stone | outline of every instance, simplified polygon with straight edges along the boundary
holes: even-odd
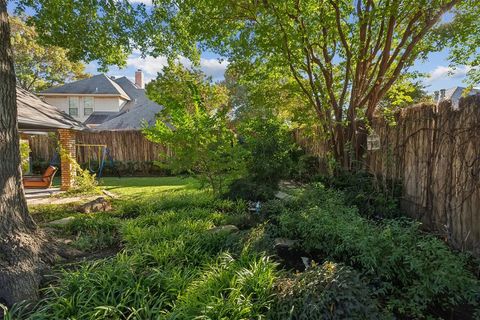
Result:
[[[69,217],[68,217],[57,220],[52,221],[48,223],[49,225],[58,226],[63,226],[69,223],[75,219],[75,217],[71,216]]]
[[[112,208],[111,204],[105,199],[106,198],[100,197],[96,199],[88,202],[78,207],[77,211],[84,213],[101,212],[109,211],[113,209]]]
[[[102,190],[103,194],[104,194],[109,197],[113,199],[118,199],[119,197],[119,196],[107,190]]]
[[[279,250],[283,250],[287,249],[288,250],[293,248],[297,241],[295,240],[288,239],[284,238],[276,238],[274,241],[274,249]]]
[[[294,197],[284,192],[280,191],[278,191],[275,195],[275,197],[281,200],[288,200],[293,198]]]
[[[225,225],[221,226],[215,227],[209,230],[210,231],[214,233],[226,232],[227,233],[234,233],[239,231],[239,228],[234,225]]]

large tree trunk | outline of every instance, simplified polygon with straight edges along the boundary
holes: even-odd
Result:
[[[13,58],[10,45],[10,36],[6,0],[0,0],[0,303],[10,305],[21,300],[37,298],[37,292],[40,279],[40,273],[51,255],[46,254],[44,237],[29,214],[24,195],[21,178],[19,143],[19,135],[17,125],[16,83],[13,62]]]

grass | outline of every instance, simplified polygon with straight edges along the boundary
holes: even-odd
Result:
[[[197,189],[199,186],[199,182],[192,178],[172,177],[143,177],[127,178],[105,177],[100,180],[100,183],[103,188],[119,195],[129,198],[133,198],[145,200],[148,198],[153,198],[163,192],[171,190],[188,190]]]
[[[27,319],[261,319],[266,314],[273,299],[273,286],[278,274],[277,265],[265,253],[252,250],[248,241],[251,231],[245,231],[234,233],[209,231],[215,226],[227,224],[239,215],[247,213],[245,204],[213,199],[209,191],[198,189],[198,183],[192,179],[170,178],[104,178],[103,183],[105,188],[122,196],[122,200],[116,201],[117,211],[110,213],[78,217],[64,228],[64,232],[78,237],[75,247],[89,251],[101,249],[106,246],[114,245],[113,240],[121,241],[123,250],[113,258],[83,263],[74,269],[64,270],[58,280],[42,290],[42,299],[31,308],[24,305],[16,305],[8,317]],[[43,211],[39,209],[35,218],[45,220],[56,217],[61,208],[45,207]]]
[[[164,177],[160,178],[102,178],[102,187],[122,197],[114,202],[114,212],[86,215],[73,213],[73,206],[37,206],[33,213],[36,221],[44,222],[71,214],[76,219],[61,229],[62,234],[75,239],[73,246],[80,250],[94,252],[112,247],[123,249],[116,255],[109,258],[80,263],[76,267],[61,271],[58,279],[42,290],[42,299],[34,305],[18,304],[8,313],[6,319],[295,319],[350,318],[369,318],[418,317],[434,308],[442,307],[449,312],[464,300],[465,291],[478,289],[478,281],[465,269],[461,256],[453,254],[440,240],[420,235],[414,227],[404,227],[403,223],[380,224],[361,217],[355,208],[346,205],[341,193],[323,188],[308,189],[291,201],[272,201],[263,205],[263,216],[249,214],[246,202],[217,199],[207,190],[200,190],[198,182],[190,178]],[[282,269],[273,250],[273,239],[279,236],[298,240],[298,246],[310,257],[322,265],[300,274]],[[211,232],[214,226],[234,224],[241,228],[238,232]],[[473,291],[468,296],[477,297]]]

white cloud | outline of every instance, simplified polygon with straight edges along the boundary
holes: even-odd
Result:
[[[147,82],[156,77],[158,72],[160,74],[164,66],[168,65],[167,57],[159,57],[155,58],[150,56],[143,58],[140,56],[135,54],[127,59],[127,66],[143,70],[145,75],[145,79]],[[200,67],[207,76],[211,76],[215,80],[223,79],[225,71],[228,65],[228,61],[224,60],[221,61],[214,58],[200,58]],[[192,62],[183,56],[179,57],[178,61],[188,68],[192,67]]]
[[[130,3],[142,3],[148,6],[152,5],[152,0],[129,0]]]
[[[206,74],[210,76],[215,80],[222,79],[224,76],[225,71],[228,66],[229,62],[227,60],[223,60],[221,61],[217,59],[211,59],[201,58],[200,64],[201,68],[205,73]]]
[[[454,69],[450,67],[442,66],[437,66],[429,75],[426,81],[430,83],[439,80],[457,79],[465,77],[470,69],[472,68],[469,66],[461,66]]]
[[[167,57],[159,57],[155,58],[150,56],[143,58],[139,56],[132,56],[127,59],[127,66],[131,66],[137,69],[141,69],[147,74],[152,76],[156,76],[158,72],[161,72],[164,66],[168,65]]]

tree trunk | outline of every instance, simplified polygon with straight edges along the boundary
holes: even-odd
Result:
[[[0,0],[0,169],[0,302],[8,306],[21,300],[37,298],[37,292],[40,279],[40,273],[52,255],[46,253],[45,246],[46,242],[43,234],[37,227],[28,211],[21,181],[19,138],[17,122],[16,84],[12,53],[10,43],[10,36],[6,0]]]

